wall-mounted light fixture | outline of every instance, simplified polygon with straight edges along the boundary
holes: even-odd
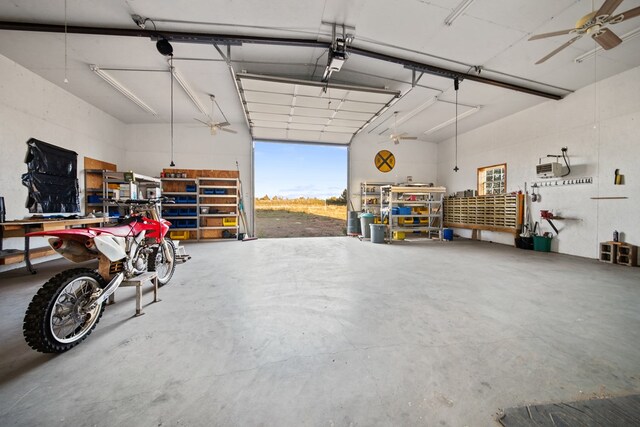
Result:
[[[472,4],[474,0],[464,0],[455,8],[454,8],[450,15],[446,17],[444,22],[446,26],[451,26],[454,21]]]
[[[159,115],[155,110],[135,95],[128,89],[110,75],[104,71],[94,64],[89,64],[89,68],[106,82],[141,108],[146,111],[155,116]]]

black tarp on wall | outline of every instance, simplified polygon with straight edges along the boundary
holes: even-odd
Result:
[[[77,152],[65,149],[32,138],[27,141],[28,148],[25,160],[28,167],[28,172],[22,175],[22,183],[30,190],[26,205],[30,213],[73,213],[80,212],[79,191],[77,176]]]

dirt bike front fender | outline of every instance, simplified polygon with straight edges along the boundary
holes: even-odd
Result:
[[[173,252],[165,239],[163,239],[161,245],[166,260],[170,262],[173,262]]]

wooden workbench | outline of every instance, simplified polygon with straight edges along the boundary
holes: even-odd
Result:
[[[107,219],[101,217],[99,218],[59,219],[28,219],[11,221],[0,223],[0,265],[10,264],[25,261],[27,270],[33,274],[36,273],[30,261],[34,258],[50,255],[56,252],[49,247],[43,247],[30,249],[29,238],[26,234],[32,232],[60,230],[76,226],[84,226],[93,224],[100,225]],[[25,237],[24,250],[13,250],[3,251],[3,238]]]

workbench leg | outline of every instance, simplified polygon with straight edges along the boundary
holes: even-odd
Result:
[[[32,274],[36,274],[36,270],[33,267],[30,260],[30,248],[29,246],[30,240],[29,236],[25,235],[24,252],[24,259],[26,266],[27,270]],[[26,230],[27,234],[29,231],[28,225]]]
[[[154,303],[159,302],[162,300],[158,299],[158,281],[157,276],[156,276],[153,281],[154,285]]]
[[[135,317],[138,317],[144,314],[142,311],[141,306],[142,292],[142,288],[141,284],[137,286],[136,287],[136,312]]]

